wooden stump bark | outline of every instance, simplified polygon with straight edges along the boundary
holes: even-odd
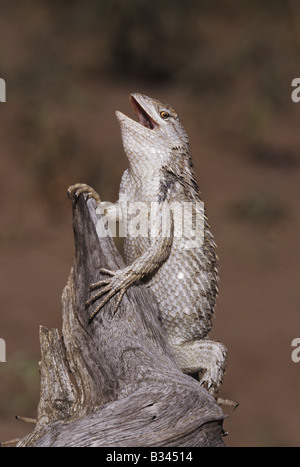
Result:
[[[90,284],[99,280],[99,268],[118,269],[124,265],[111,237],[100,235],[105,229],[105,219],[97,213],[95,201],[82,194],[77,201],[73,199],[73,221],[75,244],[75,255],[70,275],[62,296],[63,318],[62,337],[57,329],[49,330],[40,326],[41,359],[40,364],[41,387],[37,421],[34,431],[19,441],[18,446],[68,446],[145,447],[224,446],[222,435],[223,412],[212,396],[193,378],[183,374],[178,366],[168,345],[158,318],[156,302],[150,291],[140,284],[131,287],[124,296],[115,314],[114,310],[117,298],[113,297],[89,324],[89,317],[97,303],[86,309],[85,304],[90,295]]]

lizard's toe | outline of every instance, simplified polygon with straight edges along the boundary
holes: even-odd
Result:
[[[98,194],[93,188],[86,184],[82,183],[77,183],[73,185],[71,185],[68,189],[68,194],[69,198],[77,200],[82,193],[86,194],[90,197],[96,200],[97,203],[100,203],[100,198]]]

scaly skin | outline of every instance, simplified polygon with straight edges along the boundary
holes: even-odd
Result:
[[[129,167],[123,175],[119,195],[119,199],[115,206],[120,215],[130,223],[136,216],[136,205],[130,213],[132,203],[140,202],[150,209],[153,204],[157,211],[151,218],[147,215],[147,231],[137,237],[129,231],[124,242],[125,257],[127,266],[123,270],[113,271],[102,269],[102,273],[107,275],[107,279],[92,284],[91,288],[99,290],[90,298],[87,305],[103,297],[90,319],[92,319],[112,296],[118,293],[117,308],[127,288],[141,278],[146,286],[151,289],[158,301],[160,317],[169,343],[182,370],[186,373],[193,373],[206,370],[200,382],[205,385],[212,394],[216,395],[221,385],[226,363],[226,348],[220,343],[206,339],[211,328],[217,292],[218,274],[214,240],[209,228],[195,179],[191,159],[188,137],[173,108],[154,99],[137,93],[130,96],[131,102],[139,121],[134,121],[120,112],[115,112],[120,125],[124,149],[129,162]],[[201,219],[196,225],[196,238],[192,239],[189,233],[184,230],[181,237],[175,228],[180,220],[184,203],[193,207],[193,221]],[[167,233],[162,228],[162,219],[166,219],[165,208],[172,206],[168,213],[169,229]],[[90,191],[81,184],[77,184],[73,190],[79,192]],[[156,228],[156,235],[151,235],[149,231]],[[91,194],[96,200],[97,196],[92,190]]]

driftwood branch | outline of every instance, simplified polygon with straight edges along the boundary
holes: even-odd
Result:
[[[117,298],[113,297],[90,324],[89,317],[93,310],[93,305],[86,309],[85,304],[90,295],[89,285],[99,280],[99,269],[103,267],[115,270],[124,266],[121,258],[111,238],[98,235],[100,225],[104,230],[105,220],[96,213],[94,200],[82,194],[76,203],[73,199],[73,220],[75,243],[75,255],[70,275],[62,296],[63,316],[62,338],[57,330],[40,329],[41,356],[40,367],[41,387],[36,428],[33,432],[19,441],[18,446],[94,446],[121,447],[223,446],[222,433],[223,412],[212,396],[193,378],[183,374],[177,365],[168,346],[157,316],[157,307],[154,297],[141,284],[131,287],[125,295],[116,313],[114,309]]]

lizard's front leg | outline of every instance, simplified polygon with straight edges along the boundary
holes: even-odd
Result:
[[[101,272],[110,276],[106,279],[102,280],[91,285],[91,289],[100,288],[99,292],[95,293],[86,303],[86,306],[88,306],[106,294],[106,295],[91,315],[90,318],[90,323],[105,304],[117,293],[119,293],[119,295],[115,309],[116,311],[127,289],[138,280],[156,269],[166,260],[169,255],[173,238],[173,233],[168,237],[156,237],[150,244],[148,250],[144,253],[131,264],[125,268],[115,271],[103,268],[100,269]]]
[[[126,268],[114,271],[105,268],[101,268],[100,272],[108,275],[112,277],[99,281],[90,285],[90,289],[95,289],[100,288],[100,290],[91,297],[86,303],[87,308],[91,304],[105,295],[101,302],[90,316],[90,323],[98,313],[103,306],[119,291],[119,296],[115,308],[115,313],[126,291],[139,277],[139,275],[135,273],[130,268]]]

